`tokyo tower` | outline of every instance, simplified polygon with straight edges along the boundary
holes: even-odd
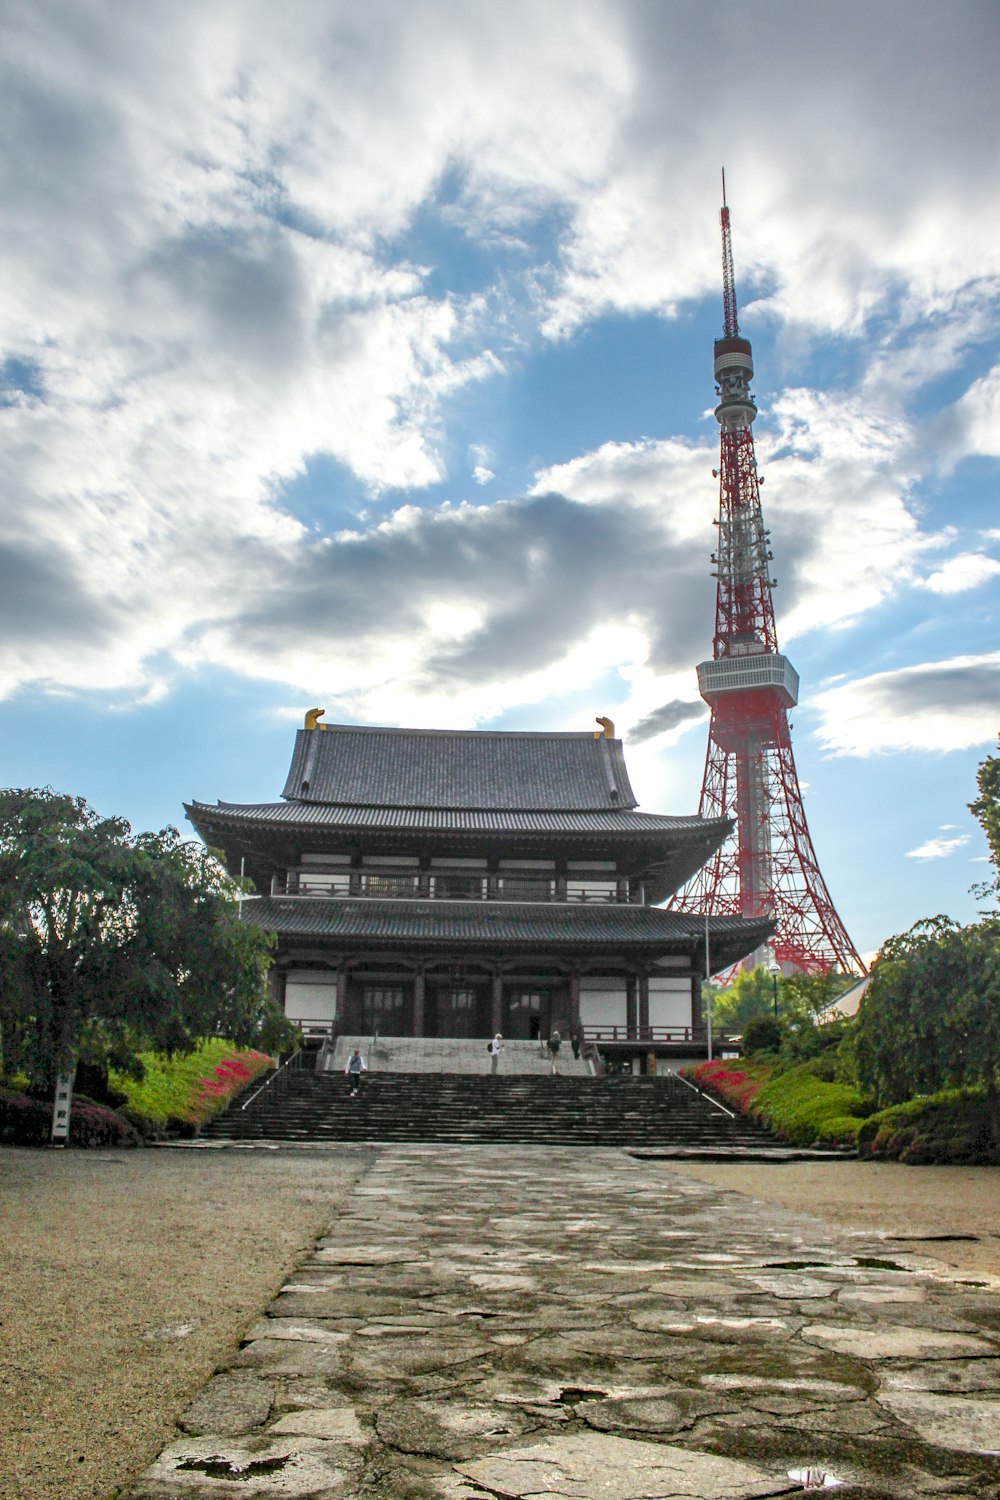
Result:
[[[787,712],[797,703],[799,675],[778,648],[773,605],[768,532],[764,528],[752,429],[757,409],[749,388],[753,373],[751,344],[739,334],[729,215],[723,175],[722,240],[724,331],[713,347],[718,399],[715,415],[720,425],[720,497],[717,552],[712,555],[717,592],[713,657],[697,666],[700,695],[712,710],[699,813],[703,818],[731,817],[736,827],[721,849],[675,899],[677,908],[714,915],[769,916],[775,921],[774,958],[784,969],[811,972],[865,970],[836,909],[821,874],[807,825],[791,744]]]

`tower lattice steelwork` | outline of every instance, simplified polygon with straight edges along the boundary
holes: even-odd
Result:
[[[785,967],[814,973],[830,969],[865,970],[834,905],[819,868],[807,824],[791,746],[787,711],[797,703],[798,676],[787,657],[778,651],[770,572],[769,533],[764,529],[752,428],[757,409],[749,388],[753,373],[751,344],[739,334],[729,215],[723,181],[722,223],[724,334],[714,345],[714,368],[719,400],[715,413],[720,426],[718,550],[712,557],[717,594],[713,656],[697,666],[700,694],[712,710],[699,813],[705,817],[732,816],[737,826],[722,848],[675,899],[677,908],[717,915],[770,916],[775,920],[774,957]]]

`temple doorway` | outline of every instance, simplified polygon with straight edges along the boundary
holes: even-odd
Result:
[[[543,1025],[547,1026],[550,1005],[548,992],[539,989],[517,988],[508,991],[505,997],[505,1014],[503,1028],[504,1035],[512,1040],[537,1040],[542,1034]]]
[[[360,1030],[362,1034],[389,1036],[407,1035],[410,1030],[410,1025],[405,986],[400,984],[362,984],[360,998]]]
[[[479,987],[465,985],[439,986],[434,992],[434,1035],[444,1038],[473,1038],[485,1035],[488,1028],[483,1015],[485,1008],[483,992]]]

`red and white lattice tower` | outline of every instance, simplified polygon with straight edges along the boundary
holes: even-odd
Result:
[[[717,553],[712,556],[717,582],[716,622],[712,658],[697,666],[700,694],[712,710],[699,812],[702,817],[734,817],[736,827],[721,849],[675,899],[677,908],[715,915],[769,916],[775,921],[774,957],[785,969],[809,972],[865,970],[862,962],[836,910],[820,871],[807,825],[790,740],[788,712],[797,702],[798,676],[787,657],[779,652],[774,617],[768,531],[764,529],[752,428],[757,409],[749,388],[753,373],[751,344],[739,335],[729,216],[724,181],[722,214],[724,334],[714,345],[714,368],[719,400],[715,413],[721,429],[720,492]]]

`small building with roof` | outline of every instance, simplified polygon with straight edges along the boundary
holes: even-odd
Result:
[[[275,933],[274,995],[307,1036],[361,1035],[532,1039],[560,1029],[617,1056],[643,1051],[692,1053],[705,1045],[701,990],[708,946],[712,971],[729,967],[768,939],[770,921],[729,916],[708,918],[660,907],[712,855],[730,831],[730,820],[639,812],[620,742],[607,719],[598,734],[430,730],[320,724],[321,710],[311,710],[298,734],[281,800],[265,804],[190,803],[185,813],[207,845],[222,852],[230,872],[250,876],[257,893],[243,902],[243,917]]]

